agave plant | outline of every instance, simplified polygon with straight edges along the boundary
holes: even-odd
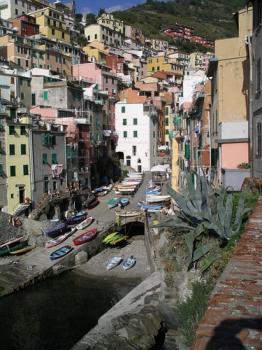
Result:
[[[184,232],[185,241],[188,251],[188,265],[189,267],[209,252],[212,246],[205,242],[204,244],[202,236],[207,234],[217,237],[223,243],[227,242],[234,234],[238,232],[242,223],[243,219],[250,210],[245,207],[245,200],[241,195],[236,206],[236,214],[233,220],[233,197],[232,193],[228,193],[226,189],[222,187],[216,191],[208,183],[205,177],[194,173],[189,173],[186,178],[186,184],[183,190],[183,194],[169,188],[168,192],[175,201],[179,209],[176,215],[165,219],[155,226],[162,227],[167,227],[172,228],[174,232]]]

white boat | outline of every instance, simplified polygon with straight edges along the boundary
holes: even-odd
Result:
[[[146,201],[149,203],[154,203],[161,202],[170,201],[171,197],[170,195],[147,195],[146,197]]]
[[[116,215],[118,215],[122,217],[132,217],[141,215],[141,211],[129,211],[121,210],[117,210],[115,211]]]
[[[127,270],[133,267],[136,263],[136,259],[132,256],[129,256],[131,257],[127,259],[123,262],[123,266],[122,264],[124,270]]]
[[[106,270],[111,270],[117,266],[122,262],[123,258],[118,256],[114,256],[114,257],[110,259],[106,267],[108,269]]]
[[[87,227],[93,222],[94,218],[91,216],[87,218],[76,226],[77,230],[81,230]]]

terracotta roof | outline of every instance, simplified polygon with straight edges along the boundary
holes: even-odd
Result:
[[[126,100],[127,103],[132,104],[140,103],[144,103],[149,99],[145,96],[139,96],[139,90],[134,90],[131,88],[127,88],[129,89],[122,90],[119,95],[120,101],[121,102],[123,102],[123,100]]]

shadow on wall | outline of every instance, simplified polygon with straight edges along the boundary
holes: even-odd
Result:
[[[261,341],[262,333],[261,335],[262,327],[262,318],[243,318],[241,319],[227,319],[223,321],[215,328],[214,333],[212,337],[209,341],[205,349],[206,350],[245,350],[248,348],[243,345],[241,341],[237,336],[241,331],[248,329],[257,331],[261,334],[253,335],[252,340],[254,335],[258,342]],[[259,348],[254,347],[255,350]]]

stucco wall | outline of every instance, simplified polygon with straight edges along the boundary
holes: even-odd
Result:
[[[234,143],[222,144],[221,147],[221,163],[222,161],[221,167],[227,169],[236,169],[238,165],[244,162],[244,163],[248,163],[249,162],[248,151],[248,144],[247,142],[245,143]]]

